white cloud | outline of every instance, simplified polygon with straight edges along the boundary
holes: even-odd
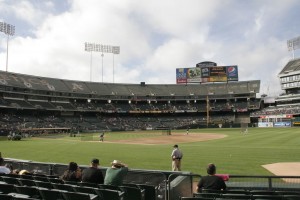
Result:
[[[111,54],[105,54],[103,58],[103,82],[114,82],[138,83],[142,81],[149,83],[175,83],[175,69],[182,67],[194,67],[198,62],[210,60],[222,65],[238,64],[240,80],[258,79],[262,81],[262,86],[269,85],[276,86],[274,90],[279,91],[278,73],[286,63],[290,55],[286,48],[286,40],[296,36],[300,31],[299,23],[295,20],[299,15],[295,8],[300,6],[300,2],[293,0],[284,1],[278,0],[267,0],[245,1],[231,0],[227,1],[211,0],[200,1],[196,0],[185,1],[181,0],[150,1],[142,0],[85,0],[71,0],[61,8],[61,1],[22,0],[10,2],[2,0],[0,4],[0,12],[5,13],[16,26],[16,36],[11,39],[9,45],[9,71],[34,75],[77,80],[90,80],[91,60],[90,52],[84,52],[84,42],[92,42],[110,45],[117,45],[121,47],[121,55],[115,55],[113,68],[113,58]],[[102,58],[100,52],[93,52],[92,57],[92,81],[102,81]],[[1,33],[0,38],[0,68],[4,70],[6,55],[6,37]],[[30,30],[31,35],[22,30]],[[6,22],[9,18],[3,18]]]

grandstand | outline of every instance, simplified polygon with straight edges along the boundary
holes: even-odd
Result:
[[[289,61],[283,68],[278,75],[280,79],[281,89],[285,91],[276,98],[265,97],[263,100],[264,102],[264,108],[260,110],[251,113],[251,117],[254,119],[257,119],[258,124],[261,126],[274,126],[278,127],[295,126],[300,126],[300,116],[300,59],[298,58]]]
[[[170,84],[124,84],[102,83],[89,82],[66,80],[34,76],[0,71],[0,106],[2,109],[2,122],[4,121],[3,116],[10,119],[5,121],[12,124],[2,123],[1,128],[8,132],[12,127],[16,127],[16,122],[20,127],[30,124],[32,128],[67,128],[78,131],[109,130],[133,130],[140,129],[145,130],[151,126],[153,130],[159,127],[170,127],[177,129],[196,126],[200,127],[209,125],[213,126],[221,123],[225,125],[234,124],[238,112],[249,113],[250,110],[256,110],[260,108],[260,101],[255,97],[260,89],[260,80],[204,84],[188,84],[184,85]],[[175,116],[182,121],[186,121],[186,123],[180,123],[162,119],[171,117]],[[189,120],[183,120],[192,118],[199,123],[190,124]],[[146,122],[142,119],[151,116],[154,120]],[[136,123],[131,123],[127,120],[139,121]],[[210,114],[208,120],[207,116],[207,110]],[[220,121],[220,116],[227,116],[222,118]],[[10,120],[16,117],[16,121]],[[44,118],[48,118],[46,122]]]

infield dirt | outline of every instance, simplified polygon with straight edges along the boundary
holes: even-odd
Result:
[[[175,134],[177,133],[170,135],[166,136],[162,135],[156,137],[140,138],[122,140],[108,141],[108,143],[114,143],[133,144],[142,144],[146,145],[165,144],[185,143],[191,142],[195,142],[211,140],[220,139],[226,137],[227,137],[227,135],[219,134],[215,134],[207,133],[201,134],[189,133],[188,135],[184,134]]]

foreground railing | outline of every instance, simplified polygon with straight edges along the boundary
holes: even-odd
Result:
[[[123,183],[146,184],[156,186],[157,188],[157,194],[154,200],[179,200],[182,196],[192,197],[196,190],[196,186],[201,176],[197,174],[193,174],[189,172],[181,172],[146,170],[130,169]],[[229,178],[226,182],[228,189],[264,190],[277,191],[275,190],[286,191],[300,191],[300,176],[258,176],[236,175],[228,175]],[[46,163],[29,161],[27,160],[19,160],[6,158],[4,163],[11,165],[12,168],[21,170],[24,169],[32,173],[59,176],[67,169],[68,164]],[[101,168],[104,176],[107,168]],[[81,170],[89,166],[86,165],[80,166]]]

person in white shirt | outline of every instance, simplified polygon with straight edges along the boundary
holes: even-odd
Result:
[[[181,150],[180,151],[177,144],[176,144],[172,147],[174,148],[171,155],[172,161],[172,171],[181,171],[181,161],[183,157],[183,154]]]
[[[5,166],[4,165],[4,160],[1,156],[0,159],[0,174],[10,174],[11,173],[10,169]]]

